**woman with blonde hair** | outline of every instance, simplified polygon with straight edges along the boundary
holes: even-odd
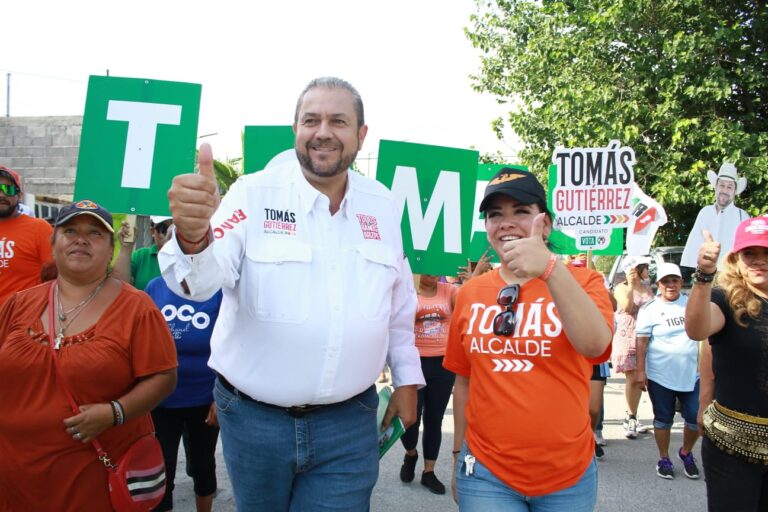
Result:
[[[712,287],[721,248],[708,232],[704,232],[705,241],[699,250],[694,285],[686,308],[685,329],[692,339],[709,339],[702,361],[709,361],[711,352],[711,368],[702,368],[702,376],[714,374],[714,381],[702,379],[700,394],[700,415],[703,428],[702,460],[705,471],[709,512],[768,510],[768,219],[764,216],[743,221],[737,228],[732,251],[726,255],[716,286]]]

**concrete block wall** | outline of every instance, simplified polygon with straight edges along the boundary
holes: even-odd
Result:
[[[37,195],[71,198],[73,193],[82,124],[82,116],[50,116],[48,117],[0,117],[0,163],[18,172],[22,176],[25,192]]]

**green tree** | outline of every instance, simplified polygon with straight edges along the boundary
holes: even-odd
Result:
[[[242,158],[238,157],[221,161],[214,158],[214,171],[219,187],[221,193],[224,194],[239,177],[243,174],[242,167]]]
[[[683,243],[701,206],[714,203],[714,194],[705,174],[707,170],[717,171],[724,161],[733,161],[748,180],[748,190],[737,199],[737,204],[755,215],[766,211],[768,164],[768,11],[765,0],[723,2],[711,0],[479,0],[466,33],[473,45],[483,51],[480,71],[472,77],[475,90],[491,93],[511,108],[507,118],[491,122],[498,135],[507,123],[526,145],[519,157],[544,179],[554,147],[599,147],[616,138],[636,151],[636,182],[664,206],[671,221],[657,235],[657,245]]]

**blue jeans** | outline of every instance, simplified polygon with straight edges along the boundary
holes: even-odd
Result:
[[[699,405],[699,380],[697,379],[694,389],[689,392],[684,392],[671,390],[649,379],[647,386],[648,391],[652,404],[654,416],[654,429],[671,429],[675,413],[675,399],[679,399],[681,406],[681,415],[684,420],[685,427],[694,432],[698,432],[697,416]]]
[[[378,431],[376,417],[378,398],[374,387],[356,398],[342,404],[295,417],[281,410],[270,408],[239,397],[225,389],[217,379],[214,389],[224,457],[239,512],[275,511],[364,511],[369,509],[372,490],[378,477]]]
[[[568,488],[549,494],[538,496],[526,496],[516,491],[493,475],[479,460],[475,461],[473,475],[466,476],[464,458],[468,452],[465,444],[460,452],[456,470],[459,502],[459,511],[467,512],[592,512],[596,504],[598,481],[596,459],[592,461],[576,484]]]

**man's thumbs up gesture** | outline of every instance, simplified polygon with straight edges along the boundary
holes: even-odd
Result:
[[[535,278],[541,276],[546,270],[551,254],[544,241],[544,236],[546,225],[546,213],[539,213],[533,220],[529,237],[505,242],[503,246],[501,258],[504,265],[517,277],[523,279]]]
[[[199,252],[207,246],[207,235],[210,229],[210,221],[220,202],[217,183],[214,173],[212,151],[209,144],[205,143],[200,146],[198,154],[199,173],[177,175],[174,179],[168,193],[170,209],[174,222],[179,244],[186,254]]]

